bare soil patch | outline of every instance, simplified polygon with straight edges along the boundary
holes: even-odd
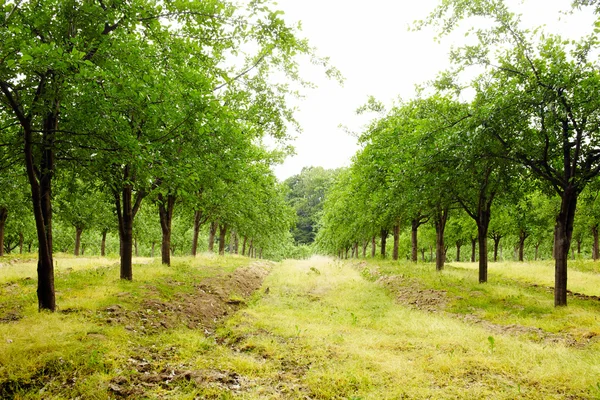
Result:
[[[230,274],[206,279],[197,284],[193,293],[178,293],[171,299],[167,300],[152,296],[142,301],[139,310],[128,310],[117,304],[107,307],[101,311],[101,316],[110,324],[119,324],[124,325],[126,329],[136,332],[147,333],[183,325],[189,328],[203,328],[206,333],[211,333],[218,321],[243,306],[248,297],[260,287],[270,268],[269,263],[255,263],[250,266],[241,268]],[[158,293],[150,288],[149,293]]]

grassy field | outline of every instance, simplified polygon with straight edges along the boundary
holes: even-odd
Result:
[[[35,295],[35,265],[31,262],[5,262],[0,269],[0,398],[47,399],[171,398],[258,399],[589,399],[600,398],[600,302],[596,299],[600,286],[597,264],[582,261],[574,264],[570,276],[569,307],[554,309],[551,287],[553,272],[550,263],[491,263],[488,284],[477,284],[476,264],[451,264],[440,274],[433,265],[376,261],[341,262],[319,256],[309,260],[275,263],[252,261],[242,257],[205,257],[176,259],[171,269],[146,259],[136,260],[133,283],[119,281],[117,260],[57,258],[57,302],[61,310],[55,314],[37,313]]]

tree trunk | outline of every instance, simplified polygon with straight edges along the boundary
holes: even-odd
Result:
[[[460,262],[460,254],[462,243],[462,241],[458,240],[460,241],[456,241],[456,260],[458,262]]]
[[[366,258],[366,250],[368,246],[368,241],[364,241],[363,243],[362,250],[362,257],[365,258]]]
[[[498,256],[498,250],[501,238],[502,238],[502,236],[498,234],[493,233],[492,236],[492,238],[494,242],[494,262],[497,262]],[[481,255],[481,250],[480,253]]]
[[[166,195],[166,198],[162,193],[158,193],[158,208],[162,235],[161,250],[161,260],[162,264],[170,266],[170,259],[172,224],[172,219],[176,197],[171,194]]]
[[[436,270],[439,271],[443,270],[444,265],[445,261],[445,254],[444,233],[446,224],[448,217],[448,208],[444,208],[436,213],[435,219],[436,241]]]
[[[523,262],[524,260],[524,247],[525,241],[529,235],[522,229],[521,229],[519,233],[519,238],[518,257],[518,261]]]
[[[4,207],[1,207],[0,210],[0,256],[4,256],[4,251],[5,228],[8,215],[8,209]]]
[[[236,245],[237,247],[237,236],[236,232],[232,230],[230,234],[230,238],[229,253],[232,254],[237,254]]]
[[[425,248],[421,248],[422,261],[424,262],[426,261],[425,258]]]
[[[113,192],[115,199],[117,213],[119,226],[120,248],[121,265],[120,270],[120,279],[132,280],[132,262],[133,238],[133,224],[135,216],[141,204],[144,194],[142,191],[137,192],[135,198],[135,202],[132,202],[133,198],[133,186],[130,182],[135,179],[131,175],[130,166],[126,165],[123,171],[123,180],[124,184],[121,193],[117,191]]]
[[[209,232],[208,247],[208,251],[213,253],[214,249],[214,244],[215,240],[216,232],[218,228],[218,221],[213,221],[215,222],[211,222]]]
[[[24,240],[24,236],[22,232],[19,232],[19,253],[22,254],[23,252]]]
[[[393,228],[393,237],[394,241],[393,248],[393,254],[392,256],[393,260],[398,260],[399,256],[399,242],[400,228],[399,224],[396,224]]]
[[[386,247],[387,237],[389,233],[388,229],[381,229],[381,255],[385,260],[386,254]]]
[[[352,252],[351,254],[351,258],[355,258],[355,248],[353,245],[351,248]]]
[[[81,227],[76,227],[75,238],[75,243],[74,254],[75,256],[79,256],[80,255],[81,237],[83,230],[83,228]]]
[[[249,257],[252,258],[253,258],[253,248],[254,250],[253,243],[253,239],[250,239],[249,247],[248,252]]]
[[[577,239],[577,255],[580,255],[581,253],[581,245],[583,240],[581,237]]]
[[[155,248],[156,242],[154,241],[152,241],[151,246],[151,252],[150,257],[153,258],[154,258]]]
[[[51,205],[52,193],[52,179],[54,175],[54,137],[57,126],[59,107],[58,101],[56,102],[54,111],[44,118],[41,139],[42,156],[39,166],[35,165],[33,150],[33,130],[30,119],[26,121],[21,121],[24,137],[24,154],[27,176],[29,181],[38,242],[38,261],[37,270],[38,282],[37,293],[39,310],[46,310],[55,311],[54,270],[52,248],[52,209]],[[39,140],[36,133],[36,141]]]
[[[567,266],[568,252],[572,238],[573,226],[578,194],[574,187],[568,186],[561,195],[561,207],[556,222],[555,252],[556,256],[555,261],[555,279],[554,302],[555,306],[567,306]]]
[[[374,235],[371,240],[371,258],[374,258],[376,253],[376,238]]]
[[[245,256],[246,252],[247,237],[245,236],[243,237],[242,252],[242,256]]]
[[[540,244],[539,242],[535,244],[535,251],[534,260],[537,261],[538,259],[538,255],[539,247],[541,243]]]
[[[137,238],[134,238],[134,243],[135,257],[139,257],[138,246]]]
[[[476,246],[478,239],[478,237],[473,238],[472,236],[471,239],[471,262],[475,262],[476,260]]]
[[[477,223],[478,235],[477,234],[479,251],[479,271],[478,275],[479,283],[486,283],[488,280],[488,231],[491,214],[489,209],[483,208],[479,210]],[[495,253],[497,250],[497,246],[495,246]]]
[[[219,227],[219,255],[224,255],[225,251],[225,242],[227,230],[227,224],[220,224]]]
[[[259,259],[262,259],[263,255],[262,257],[263,251],[262,247],[259,251]]]
[[[197,249],[198,245],[199,235],[200,228],[202,224],[201,222],[202,218],[202,212],[198,210],[196,210],[194,214],[193,235],[192,242],[191,255],[196,257],[197,253]]]
[[[108,230],[107,229],[103,229],[102,231],[101,248],[101,255],[103,258],[106,254],[106,238]]]
[[[411,259],[414,263],[418,261],[418,234],[419,220],[414,218],[411,222],[411,247],[412,245]]]
[[[592,255],[593,261],[597,261],[600,255],[599,239],[599,233],[598,224],[592,226],[593,242]]]

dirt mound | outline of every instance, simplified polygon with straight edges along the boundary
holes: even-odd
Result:
[[[411,279],[406,278],[401,275],[383,276],[376,281],[387,288],[395,297],[398,302],[415,309],[431,312],[437,312],[444,311],[448,305],[449,301],[446,291],[423,288],[419,283]]]
[[[127,310],[119,305],[113,305],[106,308],[101,312],[107,323],[124,325],[126,329],[136,332],[149,333],[158,330],[184,325],[190,328],[203,328],[206,333],[210,333],[218,321],[245,304],[245,300],[256,290],[260,287],[270,268],[267,263],[256,263],[250,266],[238,269],[232,274],[205,279],[196,286],[194,293],[178,293],[171,299],[167,301],[159,298],[149,298],[142,301],[139,310]]]

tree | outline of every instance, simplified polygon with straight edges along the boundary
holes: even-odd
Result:
[[[567,305],[567,258],[572,236],[576,206],[579,195],[588,183],[600,173],[600,138],[596,133],[600,117],[600,100],[596,94],[600,88],[600,74],[591,58],[596,45],[593,36],[572,44],[554,35],[535,36],[519,28],[518,20],[500,0],[469,2],[457,0],[445,2],[431,15],[436,19],[442,18],[446,30],[452,29],[456,22],[467,16],[483,16],[495,22],[491,27],[478,31],[479,45],[465,47],[463,52],[456,52],[456,60],[463,66],[476,64],[485,68],[487,72],[478,79],[475,86],[478,93],[474,104],[486,113],[485,119],[491,128],[489,137],[501,145],[504,150],[502,156],[522,165],[559,196],[561,203],[555,226],[555,284],[554,301],[556,306]]]

